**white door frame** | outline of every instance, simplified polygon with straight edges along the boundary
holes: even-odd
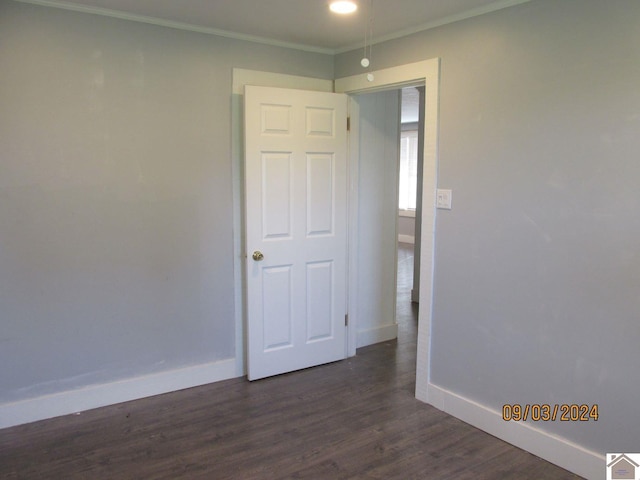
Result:
[[[233,69],[232,122],[232,174],[233,182],[234,254],[236,342],[236,374],[241,377],[246,372],[245,358],[246,354],[245,313],[244,298],[246,289],[243,274],[244,252],[242,198],[243,153],[242,142],[242,99],[244,84],[290,88],[295,88],[352,94],[399,88],[409,85],[425,84],[424,161],[420,276],[418,335],[416,375],[416,398],[428,403],[428,386],[430,382],[430,352],[433,291],[435,216],[438,149],[439,78],[440,62],[439,57],[428,60],[372,72],[375,79],[369,83],[365,73],[338,79],[334,81],[238,69]],[[350,185],[349,198],[350,203],[349,222],[349,317],[347,352],[349,356],[355,355],[357,335],[357,312],[355,308],[357,257],[353,253],[357,247],[353,226],[357,224],[357,184],[353,176],[357,171],[357,142],[351,142],[349,156]],[[358,138],[353,128],[351,138]],[[356,106],[352,100],[349,105]]]

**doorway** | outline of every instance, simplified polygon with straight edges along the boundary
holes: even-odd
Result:
[[[397,247],[396,318],[398,326],[398,345],[407,345],[407,348],[416,348],[418,311],[419,264],[420,260],[419,249],[421,226],[421,216],[416,214],[420,202],[418,184],[422,177],[422,155],[420,155],[420,147],[423,143],[424,109],[420,107],[423,102],[424,89],[420,87],[403,87],[401,91],[399,175],[398,199],[398,242]]]
[[[422,200],[418,202],[416,215],[421,219],[420,241],[418,245],[420,251],[419,272],[420,280],[417,290],[419,304],[416,373],[416,398],[429,404],[431,326],[433,295],[435,216],[439,111],[439,82],[440,62],[438,58],[428,60],[389,68],[373,72],[373,78],[363,74],[340,78],[335,81],[335,91],[352,94],[376,91],[413,85],[424,85],[425,91],[421,105],[424,110],[423,144],[420,149],[423,155],[423,178],[418,183],[422,190]],[[356,257],[350,253],[350,269],[356,272],[358,267]],[[352,163],[357,161],[357,149],[353,153]],[[350,296],[349,303],[350,311],[354,300],[354,296]],[[357,242],[350,242],[350,248],[358,248]],[[351,200],[357,204],[357,195],[352,195]]]
[[[354,175],[357,181],[358,209],[350,219],[350,224],[356,227],[354,232],[358,246],[354,253],[358,263],[357,274],[350,292],[357,293],[356,326],[356,349],[397,338],[398,328],[396,320],[396,296],[395,292],[397,268],[396,258],[398,239],[398,168],[400,121],[400,97],[398,88],[382,91],[353,95],[351,99],[357,107],[357,129],[351,131],[350,142],[359,146],[358,169]]]
[[[352,99],[357,104],[359,128],[351,135],[359,147],[358,190],[359,210],[354,214],[358,228],[358,277],[355,281],[358,296],[357,348],[394,339],[401,343],[411,342],[415,347],[417,332],[417,300],[414,296],[419,272],[419,257],[416,253],[416,232],[419,246],[421,217],[416,215],[418,199],[418,180],[420,167],[418,141],[422,137],[420,100],[422,95],[420,87],[406,87],[354,95]]]
[[[245,251],[242,232],[243,216],[242,207],[242,161],[243,157],[241,108],[244,85],[250,84],[346,93],[350,95],[424,83],[426,90],[424,104],[425,109],[424,144],[424,177],[422,181],[423,199],[419,206],[422,229],[419,247],[421,251],[419,269],[421,281],[418,294],[421,305],[418,322],[417,368],[416,381],[416,398],[429,403],[429,360],[431,319],[436,180],[437,164],[439,58],[428,60],[399,66],[373,72],[374,80],[370,81],[362,74],[339,78],[334,81],[238,69],[233,72],[232,119],[232,159],[234,212],[234,249],[236,341],[236,374],[241,377],[245,371],[246,338],[245,331],[244,286],[242,268]],[[354,231],[349,232],[349,314],[352,320],[348,326],[348,355],[355,355],[356,345],[356,325],[358,320],[357,301],[358,297],[354,272],[358,272],[358,260],[356,254],[358,247],[357,237]],[[358,207],[357,188],[350,184],[350,219]],[[350,179],[357,170],[358,146],[350,151]],[[357,112],[352,112],[352,129],[357,129]]]

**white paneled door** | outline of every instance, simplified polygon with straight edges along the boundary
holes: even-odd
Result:
[[[248,335],[248,378],[253,380],[330,362],[345,358],[347,261],[347,96],[342,94],[248,86],[245,90],[245,123],[246,259]]]

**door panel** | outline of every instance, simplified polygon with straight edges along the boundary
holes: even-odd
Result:
[[[264,329],[264,339],[263,348],[265,352],[280,348],[291,347],[293,343],[293,330],[291,306],[292,302],[292,272],[291,265],[269,267],[262,270],[263,312],[264,317],[269,320],[268,328]]]
[[[335,193],[334,189],[335,167],[334,155],[330,153],[307,154],[307,236],[329,235],[333,234]]]
[[[346,354],[344,316],[346,312],[347,214],[346,95],[248,86],[245,90],[245,166],[247,273],[248,359],[249,380],[252,380],[342,359]],[[253,251],[260,251],[264,258],[254,260]]]
[[[291,238],[291,229],[293,209],[292,200],[292,152],[262,152],[262,200],[261,209],[262,213],[263,239]]]
[[[333,334],[333,326],[331,320],[331,313],[333,309],[333,287],[334,283],[333,276],[333,262],[319,262],[307,264],[307,342],[313,342],[332,338]]]

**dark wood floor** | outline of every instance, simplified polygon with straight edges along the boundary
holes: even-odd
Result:
[[[575,479],[579,478],[416,400],[414,396],[416,312],[407,300],[406,283],[401,274],[399,281],[399,339],[360,349],[356,357],[340,362],[250,383],[241,378],[7,429],[0,431],[0,479],[9,479],[404,479]],[[411,255],[410,249],[400,253],[400,264]]]

